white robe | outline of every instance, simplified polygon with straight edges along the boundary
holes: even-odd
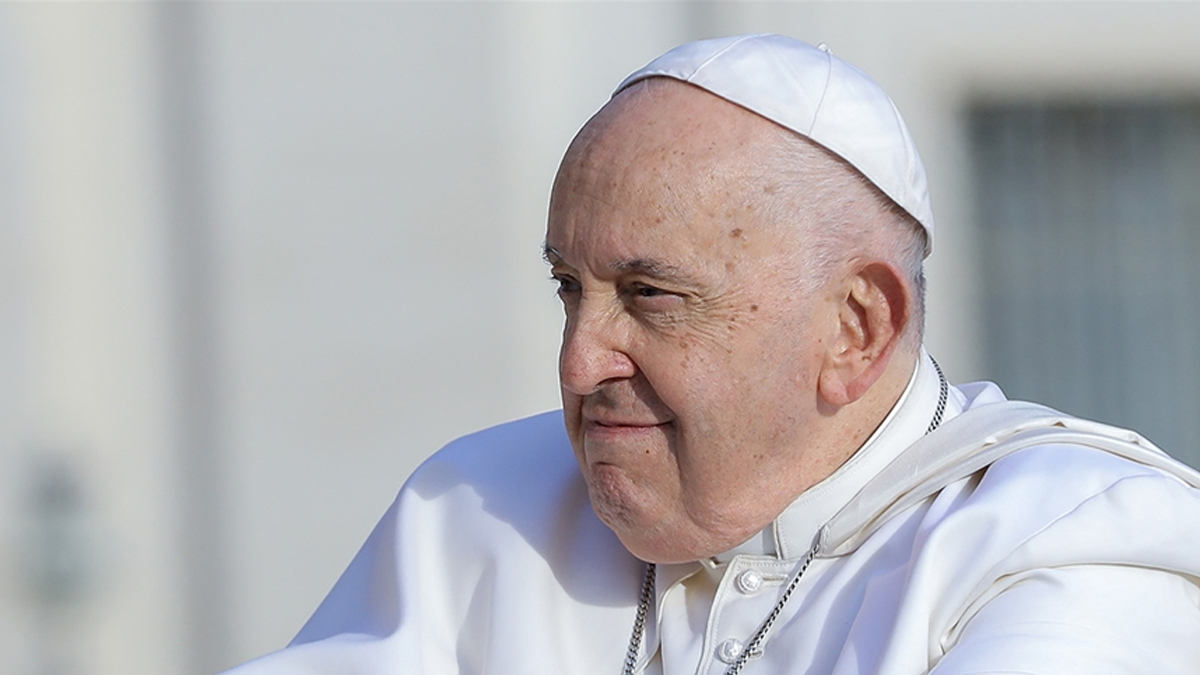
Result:
[[[658,566],[655,596],[637,666],[640,671],[670,675],[724,673],[733,640],[748,643],[813,545],[815,556],[746,673],[829,675],[1135,674],[1180,675],[1200,672],[1200,475],[1172,461],[1136,434],[1072,418],[1038,406],[1005,401],[994,384],[951,386],[941,429],[924,436],[938,401],[938,378],[924,355],[904,396],[879,429],[845,466],[805,493],[759,536],[726,554],[694,564]],[[276,673],[614,675],[622,670],[645,568],[594,515],[558,411],[496,427],[453,442],[417,470],[324,602],[289,647],[231,671],[237,675]]]

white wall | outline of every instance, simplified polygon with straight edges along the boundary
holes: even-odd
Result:
[[[159,167],[156,153],[154,51],[146,12],[131,7],[11,6],[0,7],[4,112],[3,202],[3,289],[0,293],[4,413],[0,457],[0,539],[0,672],[179,672],[183,664],[178,514],[170,444],[171,402],[162,242]],[[57,465],[66,483],[77,485],[80,510],[66,513],[64,527],[78,534],[67,541],[68,565],[79,564],[83,586],[57,603],[37,589],[49,559],[39,545],[53,533],[53,513],[38,518],[37,497]]]

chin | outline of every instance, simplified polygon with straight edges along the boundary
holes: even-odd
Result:
[[[656,518],[647,515],[648,510],[638,505],[625,490],[617,489],[610,480],[598,480],[594,474],[588,481],[589,495],[593,510],[599,519],[614,532],[625,547],[636,557],[652,562],[661,562],[657,559],[660,548],[655,540],[660,536],[655,532]]]
[[[645,531],[629,532],[616,531],[618,538],[627,550],[637,558],[647,562],[659,564],[674,564],[695,562],[707,556],[705,554],[668,544],[661,539],[655,537]]]
[[[634,556],[647,562],[666,564],[693,562],[708,555],[693,546],[680,546],[678,542],[689,538],[663,529],[662,517],[651,517],[625,503],[615,503],[605,500],[598,500],[594,494],[592,500],[593,508],[600,520],[613,531],[626,549]]]
[[[704,537],[696,532],[678,532],[671,522],[678,524],[680,518],[668,518],[672,510],[637,488],[622,470],[612,465],[594,465],[585,473],[591,505],[598,518],[615,533],[626,549],[637,558],[649,562],[667,564],[692,562],[720,551],[707,552],[701,541]]]
[[[689,521],[685,520],[682,527],[672,527],[660,514],[653,518],[635,517],[629,509],[611,510],[607,509],[602,513],[593,500],[593,506],[600,518],[616,535],[626,549],[637,558],[649,562],[664,564],[690,563],[721,554],[738,546],[762,530],[761,526],[743,533],[718,533],[705,531]]]
[[[589,495],[593,510],[601,521],[621,537],[622,533],[636,531],[642,527],[636,515],[637,511],[623,495],[614,493],[603,486],[597,486],[594,480],[588,480]]]

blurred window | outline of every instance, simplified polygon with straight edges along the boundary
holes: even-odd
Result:
[[[1073,105],[1033,104],[979,106],[970,113],[980,233],[987,371],[1012,397],[1038,401],[1077,415],[1137,429],[1177,458],[1200,468],[1200,104],[1159,103],[1151,104]]]

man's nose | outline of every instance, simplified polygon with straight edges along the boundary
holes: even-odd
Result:
[[[569,317],[564,329],[559,365],[560,383],[564,389],[576,395],[587,396],[607,381],[630,378],[637,374],[637,365],[628,353],[628,328],[622,319],[627,318],[620,314],[584,301],[577,308],[573,316]]]

